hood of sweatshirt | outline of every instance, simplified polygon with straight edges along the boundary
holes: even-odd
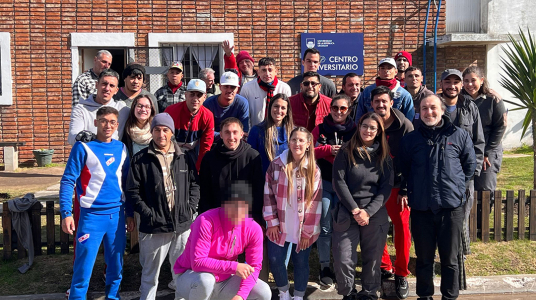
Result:
[[[222,159],[229,160],[234,160],[244,154],[247,150],[251,148],[251,146],[242,140],[237,148],[238,149],[232,150],[228,149],[225,145],[222,139],[221,139],[216,143],[215,148],[215,150],[218,157]]]

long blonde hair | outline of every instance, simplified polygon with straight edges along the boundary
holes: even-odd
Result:
[[[267,109],[268,111],[265,124],[265,135],[264,146],[269,162],[276,158],[276,153],[275,144],[278,138],[278,134],[276,126],[271,114],[271,110],[276,100],[284,100],[287,104],[287,113],[282,121],[281,126],[284,126],[287,137],[287,143],[290,139],[290,132],[294,125],[292,115],[292,111],[289,99],[287,95],[281,93],[277,93],[270,101]]]
[[[354,166],[357,164],[354,154],[355,150],[359,156],[363,159],[367,158],[371,162],[371,158],[364,144],[360,134],[361,126],[365,120],[370,119],[375,120],[378,124],[378,129],[377,134],[374,140],[379,143],[379,158],[377,162],[379,166],[382,173],[383,173],[383,166],[386,159],[390,159],[389,148],[385,135],[384,124],[382,118],[377,114],[373,112],[369,112],[362,116],[359,121],[358,126],[358,130],[354,134],[348,143],[346,149],[351,165]]]
[[[306,209],[311,205],[313,199],[312,198],[314,194],[314,189],[316,166],[317,168],[314,153],[313,136],[306,128],[302,127],[294,128],[290,134],[289,141],[290,145],[290,140],[294,134],[298,132],[302,132],[306,133],[307,137],[307,146],[304,157],[300,161],[297,167],[297,173],[299,172],[303,177],[304,175],[306,181],[305,192],[305,197],[306,201],[305,205]],[[284,167],[284,171],[287,177],[288,182],[288,186],[287,195],[290,196],[293,188],[291,164],[294,160],[292,152],[289,146],[286,166]],[[307,161],[307,169],[305,167]]]

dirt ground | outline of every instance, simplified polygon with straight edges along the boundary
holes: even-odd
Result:
[[[41,168],[37,167],[27,168],[20,168],[13,172],[0,171],[0,201],[10,199],[30,192],[34,192],[46,189],[46,188],[55,184],[59,183],[64,170],[64,166],[57,166],[53,167],[47,167]]]

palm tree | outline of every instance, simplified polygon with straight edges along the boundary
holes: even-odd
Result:
[[[519,41],[512,34],[508,34],[511,45],[502,48],[507,58],[501,58],[503,74],[501,74],[500,84],[511,93],[513,94],[517,101],[513,101],[503,100],[506,102],[516,106],[513,110],[527,109],[527,113],[523,122],[522,138],[532,124],[533,153],[533,157],[536,158],[536,132],[536,44],[531,35],[530,30],[526,34],[519,28]],[[534,176],[533,183],[536,190],[536,176]],[[534,171],[536,175],[536,160],[535,158]]]

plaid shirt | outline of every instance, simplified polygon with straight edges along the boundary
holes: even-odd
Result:
[[[158,107],[160,112],[164,112],[167,107],[174,104],[185,101],[185,96],[186,88],[185,83],[174,93],[167,83],[157,90],[154,95],[157,99]]]
[[[284,246],[287,234],[285,223],[285,207],[289,199],[288,190],[288,180],[285,172],[283,169],[286,165],[288,150],[286,150],[272,162],[267,170],[264,191],[264,200],[263,215],[268,227],[279,226],[281,232],[279,241],[272,241],[279,246]],[[316,168],[314,184],[315,185],[313,197],[311,204],[308,208],[303,209],[306,202],[305,195],[305,185],[295,184],[292,186],[297,189],[298,211],[299,223],[300,229],[299,236],[305,238],[310,238],[310,246],[318,239],[320,232],[320,223],[322,207],[321,203],[322,195],[321,175],[320,170],[317,166]],[[298,243],[296,250],[298,252],[302,250]],[[295,180],[300,183],[303,180]],[[296,179],[300,179],[299,174]]]
[[[96,88],[96,84],[98,80],[98,76],[94,73],[92,69],[89,69],[77,77],[73,85],[72,90],[72,106],[78,104],[80,99],[87,99],[91,94],[96,94],[97,90]]]

